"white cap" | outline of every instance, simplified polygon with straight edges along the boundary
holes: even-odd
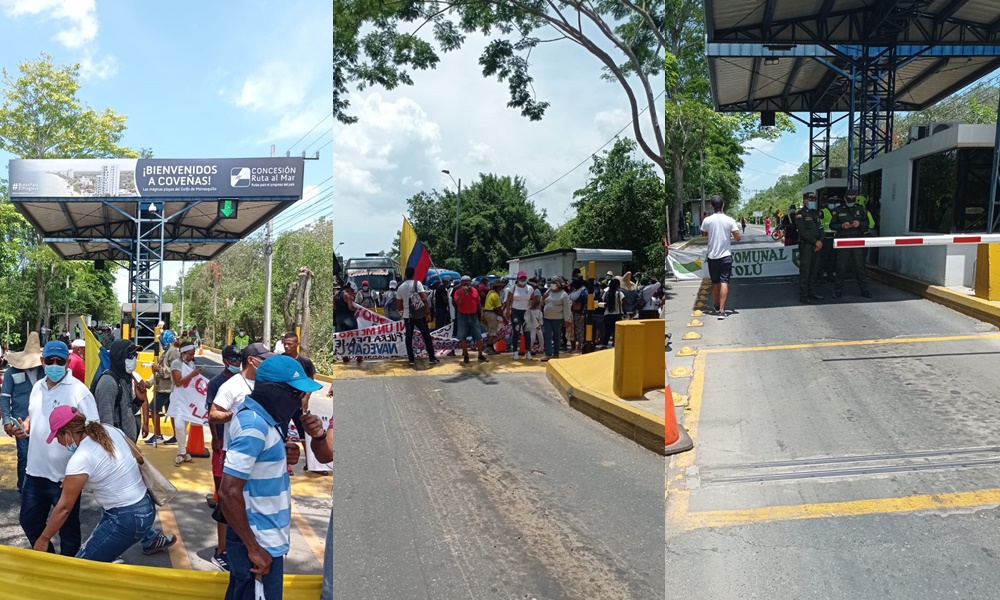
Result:
[[[398,284],[396,280],[391,280],[389,283],[389,288],[392,289],[396,289]]]
[[[75,339],[77,340],[73,340],[71,346],[74,348],[84,348],[86,347],[86,343],[84,340],[80,339]]]

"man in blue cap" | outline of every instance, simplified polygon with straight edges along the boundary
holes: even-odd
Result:
[[[267,600],[280,600],[282,596],[283,574],[283,558],[289,551],[291,494],[286,464],[297,463],[299,453],[297,444],[284,442],[292,415],[302,408],[304,399],[311,393],[322,389],[321,385],[307,377],[301,364],[291,357],[281,355],[268,358],[257,368],[254,387],[230,423],[230,441],[224,460],[223,475],[219,490],[219,503],[227,523],[226,541],[230,572],[227,600],[254,600],[255,579],[260,576]],[[327,434],[319,423],[317,431],[309,431],[314,452],[322,453],[327,442]]]

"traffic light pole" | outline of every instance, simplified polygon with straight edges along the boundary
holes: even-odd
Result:
[[[266,229],[265,262],[266,262],[265,279],[264,313],[263,330],[263,342],[269,349],[271,346],[271,304],[272,282],[272,249],[273,221],[269,219]],[[271,144],[271,157],[275,157],[275,145]]]

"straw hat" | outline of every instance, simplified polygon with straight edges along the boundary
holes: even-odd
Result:
[[[12,352],[7,354],[6,359],[10,366],[18,369],[25,370],[35,368],[42,365],[42,350],[39,341],[39,336],[37,332],[31,332],[28,337],[24,350],[20,352]]]

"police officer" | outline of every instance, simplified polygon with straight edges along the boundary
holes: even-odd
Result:
[[[835,231],[835,238],[859,238],[867,234],[869,227],[868,213],[865,208],[856,203],[857,190],[851,189],[846,192],[845,204],[834,209],[830,227]],[[849,273],[857,280],[862,296],[866,298],[872,297],[868,287],[867,277],[864,263],[863,248],[837,249],[836,274],[834,286],[834,298],[842,297],[843,284]]]
[[[799,284],[800,302],[808,303],[812,300],[823,300],[820,296],[813,291],[813,283],[819,267],[819,258],[823,243],[821,237],[820,218],[817,208],[817,198],[814,192],[803,193],[804,207],[794,214],[794,222],[798,233],[800,269]]]
[[[836,257],[833,246],[833,241],[835,234],[830,225],[832,221],[833,210],[839,206],[840,202],[840,198],[835,195],[826,199],[824,208],[821,211],[821,226],[823,230],[823,240],[824,244],[820,258],[820,266],[816,275],[817,283],[821,277],[825,275],[826,281],[833,282],[835,267],[835,261]]]

